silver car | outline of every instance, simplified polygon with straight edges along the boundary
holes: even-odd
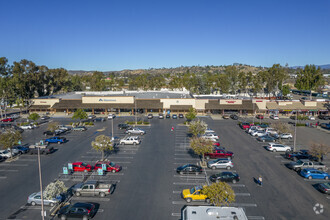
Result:
[[[208,168],[212,169],[216,169],[220,168],[229,170],[233,168],[234,166],[234,165],[230,159],[224,158],[220,158],[222,159],[212,160],[214,161],[209,161],[207,165],[208,167]]]
[[[130,135],[131,134],[137,134],[144,135],[146,132],[143,130],[139,128],[135,127],[136,128],[129,129],[125,132]]]
[[[32,194],[28,197],[28,199],[27,203],[32,205],[33,206],[37,205],[41,205],[41,194],[40,192],[36,192]],[[43,198],[44,205],[54,206],[55,204],[60,202],[62,200],[59,198],[47,199]]]

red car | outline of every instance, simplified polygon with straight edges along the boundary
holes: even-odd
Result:
[[[15,120],[12,118],[5,118],[0,121],[4,122],[13,122]]]
[[[220,143],[218,142],[214,142],[213,145],[215,147],[219,147],[220,145]]]
[[[264,116],[259,114],[255,116],[257,117],[255,118],[260,119],[264,119]]]
[[[229,151],[223,150],[225,149],[215,148],[213,152],[211,153],[204,154],[205,158],[208,159],[213,158],[211,159],[218,158],[232,158],[234,157],[234,153]]]
[[[109,161],[98,161],[94,166],[94,170],[102,169],[102,164],[105,164],[106,166],[106,171],[116,173],[114,172],[119,172],[122,168],[121,166]]]
[[[240,126],[243,130],[249,129],[250,127],[250,123],[241,123]]]
[[[90,165],[86,163],[82,162],[76,162],[72,163],[74,173],[75,172],[88,172],[92,171],[93,167]]]

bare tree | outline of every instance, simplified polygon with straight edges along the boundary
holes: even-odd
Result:
[[[202,164],[205,165],[204,154],[212,152],[214,147],[213,146],[213,142],[210,140],[206,140],[208,139],[194,137],[194,138],[191,139],[191,141],[190,145],[194,152],[202,157]]]
[[[328,145],[327,145],[320,143],[314,143],[310,146],[309,150],[310,154],[315,157],[318,158],[319,161],[321,161],[323,157],[324,156],[330,153],[330,146]]]

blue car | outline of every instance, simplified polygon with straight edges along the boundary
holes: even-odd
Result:
[[[261,142],[275,142],[276,141],[275,138],[272,137],[268,135],[263,135],[265,136],[258,137],[257,140]]]
[[[24,154],[28,152],[29,152],[30,149],[27,147],[22,146],[18,145],[20,146],[15,146],[12,148],[15,152],[15,150],[18,151],[19,154]]]
[[[57,143],[59,144],[64,143],[66,142],[66,138],[62,137],[52,137],[45,140],[45,142],[46,144],[51,143]]]
[[[330,175],[328,173],[312,168],[306,168],[302,170],[301,169],[300,175],[304,177],[304,178],[313,179],[323,179],[328,180]]]

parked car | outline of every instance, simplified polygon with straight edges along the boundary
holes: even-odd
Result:
[[[37,205],[41,205],[41,192],[35,192],[28,196],[28,198],[27,203],[33,206]],[[62,201],[62,199],[59,195],[59,197],[50,199],[45,199],[47,198],[43,197],[43,203],[44,205],[48,205],[52,207],[53,206],[58,203]]]
[[[265,131],[261,130],[262,131],[256,130],[254,131],[253,132],[252,130],[251,135],[255,137],[259,137],[267,135],[267,133]]]
[[[105,197],[105,196],[110,194],[112,190],[113,186],[112,184],[108,184],[103,182],[92,180],[94,181],[88,181],[84,183],[79,183],[73,186],[72,191],[76,196],[87,196],[91,197],[92,196],[96,196]]]
[[[47,120],[51,118],[50,117],[46,115],[43,116],[39,119],[43,120]]]
[[[76,126],[75,128],[74,126],[72,130],[75,131],[85,131],[88,129],[84,126]]]
[[[260,142],[274,142],[277,140],[275,138],[268,135],[264,135],[264,136],[257,137],[256,140]]]
[[[208,199],[207,195],[203,194],[202,192],[203,186],[196,186],[190,189],[184,189],[181,194],[183,199],[185,199],[187,203],[189,203],[193,201],[207,201],[205,202],[209,203],[209,199]]]
[[[298,152],[287,152],[285,155],[286,158],[291,160],[296,161],[302,159],[307,159],[316,161],[319,159],[315,157],[311,155],[310,155],[308,150],[301,150]]]
[[[231,117],[230,118],[234,120],[238,120],[239,117],[237,115],[233,114],[229,116]]]
[[[218,142],[213,142],[213,146],[216,147],[220,147],[220,143]]]
[[[93,119],[93,122],[104,122],[106,119],[107,118],[101,117],[97,117]]]
[[[23,147],[25,146],[17,145],[19,146],[15,146],[11,149],[16,149],[18,152],[18,154],[24,154],[29,152],[29,148],[27,147]]]
[[[317,184],[317,188],[322,192],[328,194],[330,194],[330,182],[325,182],[327,183],[321,183]]]
[[[148,114],[147,118],[150,119],[154,118],[153,117],[153,114]]]
[[[328,180],[330,175],[328,173],[312,168],[305,168],[300,171],[300,175],[305,178],[312,179],[323,179]]]
[[[211,182],[230,182],[234,183],[239,182],[240,178],[238,174],[233,172],[222,172],[220,173],[211,175],[209,179],[210,179]]]
[[[275,143],[269,143],[267,147],[265,148],[268,150],[274,152],[288,152],[292,151],[292,148],[289,146],[284,145]]]
[[[105,169],[106,167],[105,171],[114,173],[118,172],[122,170],[122,166],[121,166],[109,161],[97,161],[94,166],[94,170],[102,169],[102,164],[105,164]]]
[[[177,115],[175,114],[173,114],[172,117],[172,119],[177,119]]]
[[[81,218],[85,220],[92,218],[96,213],[96,207],[95,203],[83,203],[79,202],[72,205],[67,205],[61,208],[58,213],[58,218],[62,219],[60,220],[65,220],[69,218]]]
[[[8,151],[14,156],[18,155],[19,154],[19,150],[13,147],[11,148],[7,148]]]
[[[230,117],[230,115],[224,114],[223,117],[223,119],[229,119]]]
[[[233,162],[229,159],[223,158],[224,159],[219,159],[210,161],[207,163],[207,167],[211,169],[216,169],[220,168],[229,170],[234,167],[234,166]]]
[[[130,135],[131,134],[137,134],[144,135],[146,132],[140,128],[136,127],[128,129],[127,129],[125,133]]]
[[[258,119],[264,119],[264,116],[260,114],[257,114],[256,117]]]
[[[262,129],[258,126],[250,126],[250,128],[245,130],[247,131],[246,132],[250,134],[253,132],[260,130],[265,130],[263,129]]]
[[[270,115],[270,118],[274,120],[279,120],[279,116],[277,115]]]
[[[127,124],[118,124],[118,128],[122,130],[123,129],[130,129],[133,128],[129,125]]]
[[[86,163],[82,162],[74,162],[73,164],[72,162],[72,167],[74,172],[88,172],[92,171],[93,167],[90,165]]]
[[[273,128],[269,127],[268,126],[265,130],[265,132],[271,135],[278,135],[277,130]]]
[[[15,155],[10,152],[11,151],[5,150],[0,150],[0,156],[4,157],[2,158],[6,158],[6,159],[11,157]]]
[[[71,130],[71,128],[67,126],[63,125],[59,125],[58,128],[58,129],[62,130],[67,131]]]
[[[6,158],[5,158],[0,155],[0,162],[4,161]]]
[[[191,164],[188,164],[181,166],[177,168],[176,172],[182,175],[183,174],[195,174],[197,175],[202,173],[203,171],[202,167],[201,167],[197,165]]]
[[[328,169],[325,164],[324,164],[320,162],[311,161],[307,159],[301,159],[297,161],[289,163],[288,166],[289,168],[294,170],[298,172],[303,169],[308,168],[312,168],[323,171],[327,171]]]
[[[119,143],[122,145],[139,145],[141,142],[140,138],[137,136],[130,136],[126,137],[122,139],[121,139]]]
[[[324,120],[330,120],[330,116],[320,114],[318,117],[319,119]]]
[[[250,123],[247,123],[245,122],[240,124],[241,129],[245,130],[250,128]]]
[[[215,133],[215,131],[209,128],[208,127],[205,131],[205,133]]]
[[[97,117],[94,115],[88,115],[88,119],[93,119]]]
[[[41,154],[50,154],[54,152],[55,150],[52,146],[46,145],[30,145],[29,147],[29,151],[31,155],[34,154],[38,154],[38,148],[40,153]]]
[[[166,114],[166,118],[171,118],[170,114]]]
[[[160,113],[158,117],[160,119],[164,119],[164,115]]]
[[[29,124],[27,125],[22,125],[18,127],[22,129],[25,130],[33,129],[33,126]]]
[[[184,115],[183,114],[179,114],[179,118],[184,118]]]
[[[0,121],[4,122],[13,122],[15,120],[12,118],[5,118]]]
[[[207,160],[210,159],[222,158],[226,158],[230,159],[234,157],[234,153],[230,151],[227,151],[223,149],[219,148],[215,148],[212,153],[208,153],[204,154],[204,156]]]
[[[218,140],[219,138],[219,136],[217,134],[213,133],[206,133],[200,137],[203,137],[201,138],[208,139],[213,139]]]
[[[108,114],[108,119],[113,119],[117,116],[115,114]]]
[[[313,116],[308,116],[308,119],[311,120],[315,120],[315,117]]]
[[[57,137],[52,137],[45,140],[46,145],[47,144],[50,143],[54,143],[61,144],[66,142],[66,138],[62,137],[61,137],[55,136]]]
[[[276,138],[285,139],[292,139],[293,137],[291,133],[282,133],[284,134],[276,135],[275,136]]]

